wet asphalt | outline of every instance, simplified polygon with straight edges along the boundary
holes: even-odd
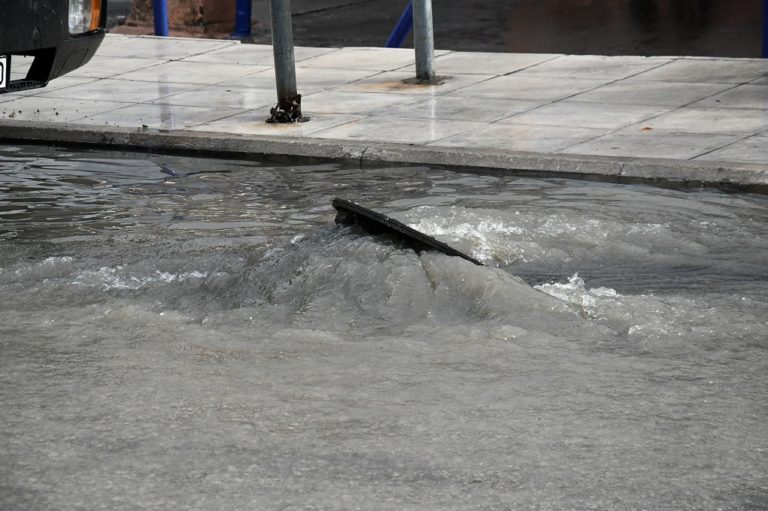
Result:
[[[761,0],[433,0],[435,48],[464,51],[617,55],[671,55],[737,57],[761,57]],[[379,0],[293,0],[295,44],[306,46],[383,46],[407,2],[383,2]],[[253,42],[267,44],[271,43],[268,0],[253,0]],[[131,0],[112,0],[109,4],[111,24],[128,15]],[[403,46],[411,47],[410,37]]]

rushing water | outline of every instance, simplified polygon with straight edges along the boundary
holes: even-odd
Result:
[[[419,168],[352,169],[333,164],[276,166],[247,162],[0,146],[0,509],[63,509],[766,509],[768,500],[768,199],[763,196],[468,174]],[[334,224],[331,199],[342,196],[391,215],[484,261],[485,267],[435,253],[416,253]]]

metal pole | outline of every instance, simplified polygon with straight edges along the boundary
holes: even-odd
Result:
[[[154,35],[166,37],[169,35],[168,22],[167,0],[153,0]]]
[[[245,39],[251,37],[251,26],[252,4],[251,0],[236,0],[236,11],[235,30],[231,37],[237,39]]]
[[[427,81],[433,79],[435,75],[433,68],[434,38],[433,33],[432,10],[432,4],[431,0],[413,0],[413,7],[414,33],[414,43],[416,62],[416,71],[417,79]]]
[[[292,32],[291,5],[290,0],[270,0],[273,48],[275,67],[276,82],[278,105],[271,110],[272,116],[268,122],[295,122],[303,120],[301,114],[301,97],[297,92],[294,51]]]

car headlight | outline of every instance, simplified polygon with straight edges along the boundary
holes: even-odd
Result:
[[[70,34],[78,34],[92,31],[97,29],[99,25],[101,16],[101,0],[69,0],[69,30]]]

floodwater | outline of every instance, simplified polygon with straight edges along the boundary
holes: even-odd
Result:
[[[425,168],[350,169],[337,165],[281,165],[122,153],[73,152],[55,148],[2,146],[0,152],[0,504],[3,510],[149,509],[765,509],[768,505],[768,197],[545,179],[465,174]],[[437,253],[416,253],[334,224],[330,202],[335,195],[352,199],[433,235],[484,261],[485,268]]]

